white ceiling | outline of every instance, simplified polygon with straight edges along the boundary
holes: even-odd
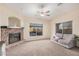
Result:
[[[79,8],[79,4],[77,3],[62,3],[62,4],[58,6],[58,3],[42,3],[43,4],[45,5],[45,8],[47,8],[51,10],[50,16],[51,14],[51,16],[46,17],[48,16],[42,16],[44,17],[37,15],[37,11],[39,10],[39,5],[41,5],[41,3],[10,3],[6,3],[8,4],[4,4],[7,5],[9,7],[14,9],[20,12],[26,16],[40,18],[44,18],[48,19],[46,18],[50,19],[51,18],[59,15],[67,12],[73,10],[71,9]]]

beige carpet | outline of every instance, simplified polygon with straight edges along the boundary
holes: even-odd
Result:
[[[52,42],[49,40],[39,40],[37,41],[25,42],[16,46],[9,48],[5,51],[7,51],[7,56],[78,56],[79,54],[79,48],[77,48],[67,49],[57,44]]]

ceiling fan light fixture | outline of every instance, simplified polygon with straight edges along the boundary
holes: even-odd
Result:
[[[40,16],[46,16],[44,14],[40,14]]]

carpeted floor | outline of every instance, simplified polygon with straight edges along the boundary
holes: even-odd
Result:
[[[67,49],[55,43],[50,41],[51,40],[39,40],[37,41],[25,42],[16,46],[9,48],[5,51],[7,51],[6,54],[7,52],[7,56],[78,56],[79,54],[79,48],[77,48]]]

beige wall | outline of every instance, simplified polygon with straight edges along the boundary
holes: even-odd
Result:
[[[0,4],[0,25],[3,25],[8,26],[9,25],[8,21],[8,17],[11,17],[9,16],[13,17],[12,16],[15,17],[19,18],[21,22],[21,27],[24,27],[24,39],[29,40],[35,39],[46,38],[50,38],[50,36],[53,37],[51,36],[55,34],[55,24],[59,22],[63,22],[72,20],[73,24],[73,34],[75,34],[79,35],[79,9],[75,9],[69,12],[62,15],[60,15],[54,18],[52,18],[52,21],[46,20],[37,19],[33,18],[25,17],[21,14],[20,14],[17,12],[13,10],[2,4]],[[29,35],[29,24],[31,23],[36,23],[43,24],[43,36],[39,36],[31,37]],[[50,33],[51,33],[51,34],[50,35]]]
[[[72,27],[73,25],[73,34],[79,35],[79,9],[74,9],[76,10],[73,10],[69,12],[59,16],[54,18],[53,20],[52,18],[51,27],[51,31],[52,29],[51,34],[51,38],[52,38],[56,31],[55,32],[55,27],[56,23],[69,21],[72,20],[73,24]]]
[[[19,19],[15,17],[9,17],[8,20],[8,26],[11,27],[21,27],[20,19]]]
[[[56,17],[52,19],[52,21],[45,20],[37,19],[33,18],[25,17],[21,14],[20,14],[17,12],[16,12],[13,10],[9,8],[2,4],[0,4],[0,25],[6,25],[4,26],[8,25],[7,26],[9,25],[8,21],[8,17],[12,16],[15,17],[19,18],[21,22],[21,27],[24,27],[24,39],[29,40],[36,39],[45,38],[49,38],[50,36],[53,37],[51,36],[55,34],[55,24],[59,22],[63,22],[72,20],[73,22],[73,34],[75,34],[79,35],[79,26],[78,28],[79,22],[79,9],[75,9],[69,12],[62,15]],[[29,35],[29,24],[31,23],[36,23],[43,24],[44,28],[43,29],[43,36],[39,36],[31,37]],[[50,35],[50,33],[51,33],[51,34]]]
[[[10,9],[3,4],[0,4],[0,23],[1,21],[0,25],[6,25],[4,26],[8,25],[7,26],[9,25],[8,21],[8,17],[15,17],[19,18],[21,22],[21,26],[23,26],[23,17],[19,14],[15,12],[11,9]]]
[[[9,8],[3,4],[0,4],[0,23],[1,21],[0,25],[2,26],[3,25],[8,26],[9,24],[8,17],[15,17],[19,18],[19,19],[21,22],[21,27],[24,27],[24,39],[29,40],[35,39],[46,38],[50,38],[50,31],[51,33],[50,28],[50,21],[46,20],[42,20],[38,19],[40,20],[34,18],[30,18],[26,17],[19,13]],[[43,24],[43,36],[39,36],[31,37],[29,35],[29,24],[31,23],[36,23]]]
[[[34,39],[32,40],[36,39],[45,38],[50,38],[50,31],[51,33],[50,28],[50,21],[43,20],[32,18],[27,18],[27,20],[24,20],[24,29],[25,27],[24,32],[24,36],[28,41],[28,39],[30,40]],[[30,23],[34,23],[43,24],[43,35],[41,36],[33,36],[35,37],[31,36],[30,38],[29,33],[29,31],[30,27],[29,29]]]

